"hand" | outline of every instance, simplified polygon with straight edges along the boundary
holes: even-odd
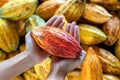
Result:
[[[52,80],[50,79],[54,80],[56,79],[59,80],[63,80],[65,76],[65,74],[69,72],[77,67],[81,65],[82,61],[83,60],[85,56],[85,52],[83,50],[81,55],[80,53],[80,57],[76,59],[66,59],[60,58],[53,56],[52,59],[51,66],[51,70],[48,76],[47,80]],[[79,27],[77,26],[75,22],[72,22],[70,25],[69,23],[65,31],[72,35],[80,44],[79,31]]]
[[[31,33],[28,33],[25,38],[26,43],[26,47],[25,52],[27,54],[32,58],[30,59],[34,59],[33,60],[36,64],[42,61],[50,55],[45,51],[40,48],[35,42],[31,35]],[[57,17],[59,16],[53,16],[52,18],[47,21],[46,25],[49,26],[53,26],[57,27],[62,28],[62,27],[64,24],[63,19],[62,21],[63,17],[64,16]]]

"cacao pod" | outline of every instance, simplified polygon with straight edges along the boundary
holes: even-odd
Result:
[[[35,40],[38,45],[46,51],[51,54],[55,56],[66,58],[78,58],[81,52],[81,48],[79,44],[76,39],[66,32],[65,32],[62,30],[58,28],[54,27],[46,26],[42,26],[44,27],[37,28],[32,31],[32,36]]]
[[[79,24],[80,29],[79,27],[80,31],[80,37],[81,43],[88,45],[93,45],[98,44],[104,41],[105,39],[106,41],[106,35],[99,29],[94,26],[85,24]]]
[[[96,53],[92,47],[89,47],[87,51],[86,56],[82,64],[80,76],[80,79],[78,80],[103,80],[102,67],[99,59]]]
[[[10,22],[4,19],[0,19],[0,41],[1,45],[0,43],[0,48],[4,51],[8,53],[13,51],[17,49],[18,47],[19,41],[19,37],[15,29],[16,28],[12,28],[14,27],[10,24]]]
[[[16,1],[12,0],[14,1],[10,1],[4,5],[0,8],[0,17],[2,18],[6,18],[10,20],[22,20],[27,18],[33,14],[36,8],[38,3],[37,0],[21,0],[23,1],[19,0],[14,0]]]
[[[111,74],[120,74],[120,61],[110,52],[104,49],[96,47],[94,47],[94,49],[98,55],[99,58],[101,62],[103,70],[104,73]]]
[[[82,16],[83,16],[83,18],[91,22],[98,23],[96,24],[101,24],[107,22],[112,16],[113,15],[109,14],[105,8],[99,5],[95,4],[86,4],[85,10]]]
[[[20,44],[19,49],[20,52],[23,52],[25,49],[25,44],[23,43],[24,44]]]
[[[103,25],[103,32],[106,34],[107,38],[104,43],[106,44],[104,45],[110,46],[114,45],[118,39],[119,38],[120,26],[120,21],[118,17],[117,16],[113,16],[108,22]]]
[[[33,29],[37,27],[42,26],[45,24],[45,21],[37,15],[33,15],[27,19],[26,24],[26,31],[27,33],[31,31]]]
[[[64,0],[49,0],[44,2],[40,5],[39,5],[36,11],[37,16],[38,15],[45,20],[47,20],[53,16],[58,8],[66,1]]]
[[[60,6],[58,10],[57,10],[55,14],[58,15],[64,15],[68,22],[77,21],[78,21],[84,11],[86,0],[67,0],[64,4]]]

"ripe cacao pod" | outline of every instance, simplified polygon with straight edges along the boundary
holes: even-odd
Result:
[[[76,39],[66,32],[58,28],[54,27],[46,26],[42,26],[44,27],[37,28],[32,31],[32,35],[38,45],[46,51],[51,54],[55,56],[66,58],[78,58],[81,52],[81,48],[79,44]]]
[[[102,66],[98,57],[96,53],[92,47],[89,47],[87,51],[86,56],[84,59],[83,63],[82,64],[80,76],[80,79],[78,80],[103,80]]]
[[[5,4],[5,3],[9,1],[10,0],[0,0],[0,7]]]
[[[1,45],[0,43],[0,48],[4,51],[8,53],[13,51],[17,49],[18,47],[19,41],[19,37],[15,29],[10,23],[10,22],[4,19],[0,19],[0,41]]]
[[[107,38],[104,43],[106,44],[104,45],[110,46],[114,45],[118,39],[119,38],[120,26],[120,21],[118,17],[117,16],[113,16],[108,22],[103,25],[103,32],[106,34]]]
[[[106,41],[106,35],[98,28],[97,28],[94,26],[86,24],[81,24],[79,25],[80,29],[80,37],[81,43],[88,45],[93,45],[98,44],[104,41],[105,39]]]

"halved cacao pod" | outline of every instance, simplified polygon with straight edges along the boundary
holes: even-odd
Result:
[[[76,39],[66,32],[58,28],[54,27],[46,26],[42,26],[44,27],[37,28],[32,31],[32,36],[35,40],[38,45],[46,51],[51,54],[55,56],[66,58],[78,58],[81,52],[81,48],[79,44]]]
[[[104,45],[110,46],[114,45],[118,39],[119,38],[120,26],[120,20],[117,16],[113,16],[108,22],[103,25],[103,32],[106,34],[107,38],[104,43],[106,44]]]
[[[19,37],[15,29],[10,23],[10,22],[4,19],[0,19],[0,41],[1,45],[0,43],[0,48],[4,51],[8,53],[13,51],[17,49],[18,47],[19,41]]]
[[[91,47],[89,48],[88,48],[85,59],[84,60],[82,64],[80,76],[80,79],[78,80],[103,80],[102,67],[99,59],[96,53],[92,47]]]

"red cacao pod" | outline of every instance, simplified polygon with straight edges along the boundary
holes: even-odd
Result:
[[[58,28],[54,27],[46,26],[42,26],[44,27],[37,28],[32,31],[32,36],[35,40],[36,42],[42,49],[55,56],[65,58],[78,58],[81,52],[81,48],[79,44],[76,39],[69,34]]]

